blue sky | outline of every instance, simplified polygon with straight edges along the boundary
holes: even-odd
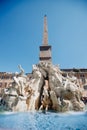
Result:
[[[52,45],[52,58],[53,64],[60,64],[60,68],[87,68],[87,4],[86,0],[0,0],[0,72],[12,72],[19,71],[17,67],[19,63],[20,64],[21,64],[24,69],[26,73],[32,71],[32,64],[37,64],[39,61],[39,47],[42,43],[43,31],[43,19],[45,14],[47,14],[48,30],[48,34],[49,44]]]

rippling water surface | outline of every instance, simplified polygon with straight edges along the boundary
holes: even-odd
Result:
[[[85,112],[73,112],[62,114],[47,112],[48,113],[34,112],[27,112],[23,113],[4,113],[0,114],[0,130],[87,130],[87,113]]]

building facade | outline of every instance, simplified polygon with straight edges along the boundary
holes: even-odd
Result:
[[[77,79],[78,83],[80,87],[81,88],[82,88],[83,93],[83,97],[86,97],[87,99],[87,69],[82,68],[84,69],[79,68],[81,69],[72,68],[74,69],[61,69],[62,73],[63,71],[63,76],[66,76],[68,73],[69,77],[70,75],[74,75]]]
[[[68,74],[69,76],[74,75],[76,77],[79,85],[83,90],[83,97],[87,97],[87,69],[61,69],[62,73],[62,75],[66,77]],[[14,73],[0,72],[0,93],[1,91],[1,90],[10,86],[10,82],[11,84],[14,80],[13,79],[14,76],[18,76],[16,75],[18,74]],[[31,73],[27,73],[26,75],[30,78],[31,77]]]

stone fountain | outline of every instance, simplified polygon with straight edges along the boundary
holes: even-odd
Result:
[[[0,104],[0,108],[1,110],[12,111],[16,111],[18,112],[25,111],[46,110],[44,111],[52,110],[58,112],[75,111],[83,111],[85,107],[84,103],[81,100],[82,95],[82,91],[77,82],[77,78],[74,76],[71,77],[67,75],[68,76],[64,77],[59,67],[59,66],[54,65],[51,63],[43,62],[38,63],[40,64],[33,65],[33,68],[32,73],[30,79],[26,74],[25,76],[24,71],[21,66],[19,66],[20,72],[18,75],[13,77],[13,79],[14,81],[10,84],[8,88],[3,89]]]

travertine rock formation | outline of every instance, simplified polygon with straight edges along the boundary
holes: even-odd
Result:
[[[11,84],[10,84],[9,88],[3,90],[0,104],[0,109],[4,110],[17,111],[21,111],[46,110],[53,110],[59,112],[63,112],[73,110],[77,111],[81,111],[84,110],[85,105],[84,104],[81,100],[81,97],[82,95],[80,87],[78,86],[76,77],[73,76],[71,77],[68,76],[64,77],[58,66],[56,66],[50,63],[40,62],[42,63],[36,64],[38,65],[33,65],[33,69],[31,78],[29,79],[24,73],[24,71],[20,65],[19,68],[21,71],[18,76],[19,77],[14,77],[14,82]]]

